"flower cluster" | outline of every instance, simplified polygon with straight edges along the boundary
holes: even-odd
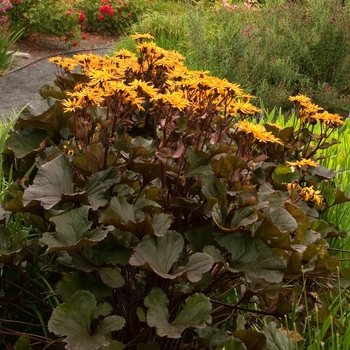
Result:
[[[292,192],[293,193],[294,191],[297,195],[296,200],[294,200],[294,204],[295,203],[299,200],[303,200],[307,202],[312,201],[316,203],[316,205],[320,206],[322,204],[324,200],[320,190],[315,191],[313,187],[315,186],[305,187],[302,188],[299,184],[295,183],[287,183],[287,188],[291,196],[292,198],[293,196]]]
[[[82,1],[72,0],[25,0],[2,0],[0,3],[0,12],[2,11],[3,5],[9,3],[13,8],[6,12],[11,31],[16,31],[25,27],[25,36],[29,36],[33,33],[40,33],[62,37],[68,44],[76,46],[83,36],[82,31],[87,32],[98,32],[123,33],[136,17],[138,12],[138,5],[132,4],[128,2],[119,0],[86,0]],[[70,32],[74,33],[72,36]]]
[[[254,142],[255,141],[265,143],[277,143],[283,145],[283,144],[282,140],[274,136],[271,132],[267,132],[265,128],[263,126],[254,124],[253,123],[246,120],[245,120],[238,122],[238,128],[242,130],[245,134],[253,136],[252,137]]]
[[[79,22],[83,24],[85,22],[86,18],[84,13],[83,10],[78,10],[79,16],[80,14],[79,21]]]
[[[296,167],[300,168],[305,167],[318,167],[319,165],[320,164],[316,162],[311,159],[300,159],[302,160],[294,161],[286,161],[286,165],[290,166],[291,167]]]
[[[249,102],[252,96],[245,94],[239,86],[228,81],[207,75],[207,72],[189,70],[183,65],[184,57],[173,51],[167,51],[159,47],[152,41],[153,37],[148,34],[136,34],[131,37],[137,42],[136,48],[138,56],[126,50],[122,50],[109,57],[103,57],[91,54],[76,55],[71,58],[54,57],[48,60],[58,65],[63,71],[70,71],[77,68],[84,74],[88,76],[88,82],[76,85],[73,91],[68,92],[69,98],[63,101],[64,110],[68,113],[74,113],[76,122],[82,124],[86,122],[86,110],[93,105],[106,110],[107,120],[99,123],[103,125],[110,118],[122,123],[127,117],[140,115],[148,107],[148,113],[164,125],[171,125],[174,118],[186,118],[188,125],[187,129],[199,130],[186,142],[199,144],[204,149],[217,139],[227,130],[234,127],[243,115],[254,114],[258,109]],[[253,136],[261,142],[280,142],[276,137],[259,129]],[[78,143],[83,147],[92,142],[87,135],[93,135],[93,129],[84,136],[80,137]],[[160,137],[162,145],[168,143],[164,135]],[[91,128],[95,128],[95,122],[91,122]]]
[[[102,20],[105,18],[104,15],[105,14],[110,15],[108,16],[113,17],[115,13],[115,11],[113,7],[113,4],[111,0],[101,0],[101,5],[99,8],[99,12],[97,16],[98,20]],[[117,12],[121,12],[122,11],[120,7]],[[119,2],[120,4],[122,3],[120,2]]]
[[[332,114],[325,111],[320,107],[312,102],[310,98],[301,94],[296,95],[298,96],[292,96],[288,99],[296,104],[295,105],[298,111],[299,116],[304,124],[315,124],[318,122],[331,128],[336,128],[344,124],[344,122],[341,117],[337,114]]]
[[[110,5],[104,5],[99,8],[99,12],[102,14],[103,13],[109,14],[111,16],[115,15],[114,14],[114,10],[112,6]]]
[[[10,1],[11,0],[0,0],[0,12],[5,13],[5,12],[13,7]],[[4,23],[7,22],[7,16],[5,15],[1,15],[0,18],[0,23]]]
[[[236,84],[209,75],[202,71],[191,71],[183,64],[184,58],[177,52],[164,50],[155,44],[150,34],[136,34],[131,36],[136,42],[136,54],[126,50],[120,50],[113,55],[103,57],[92,54],[78,54],[71,58],[53,57],[48,60],[55,63],[63,74],[78,70],[87,77],[86,81],[75,85],[72,90],[67,92],[67,98],[62,101],[63,110],[74,118],[75,127],[74,144],[77,152],[87,148],[103,135],[103,143],[106,147],[115,141],[116,130],[121,127],[128,129],[140,126],[149,126],[151,135],[157,140],[158,149],[175,150],[172,158],[177,159],[186,147],[192,146],[204,152],[210,150],[214,144],[221,143],[224,134],[225,143],[235,146],[229,151],[243,161],[237,172],[232,172],[232,177],[228,180],[230,187],[246,165],[248,170],[244,173],[248,182],[251,164],[267,160],[278,165],[284,158],[283,165],[299,170],[299,180],[293,184],[282,183],[285,190],[294,191],[293,203],[314,201],[317,205],[322,205],[323,197],[311,187],[305,186],[305,175],[310,169],[320,166],[312,157],[317,148],[322,149],[322,142],[312,149],[310,145],[301,141],[297,127],[294,135],[269,122],[264,126],[254,123],[252,116],[260,110],[249,101],[255,97],[247,94]],[[337,116],[327,112],[319,113],[319,107],[314,107],[310,99],[305,96],[299,96],[289,98],[305,108],[312,109],[320,122],[331,128],[342,123]],[[90,112],[91,108],[100,110],[101,117],[93,118]],[[176,135],[171,131],[179,128],[178,123],[184,123],[183,130]],[[159,161],[165,161],[160,151]],[[303,115],[299,113],[297,117],[303,121]],[[304,157],[297,155],[303,152],[308,155]],[[96,133],[97,127],[104,132]]]

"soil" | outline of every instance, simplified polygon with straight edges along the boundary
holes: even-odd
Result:
[[[47,57],[58,55],[70,57],[73,53],[84,52],[89,53],[90,51],[96,54],[102,55],[111,53],[115,44],[118,39],[116,35],[93,33],[87,33],[87,38],[74,47],[69,46],[64,40],[64,38],[60,38],[38,34],[17,42],[13,47],[13,51],[30,54],[30,58],[16,58],[9,71],[4,74],[0,77],[0,117],[7,117],[13,115],[13,111],[18,112],[25,106],[30,106],[40,102],[41,98],[39,91],[44,85],[52,86],[55,79],[56,69],[55,65],[47,61]]]

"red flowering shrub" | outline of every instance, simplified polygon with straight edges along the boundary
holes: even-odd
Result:
[[[25,28],[24,36],[28,36],[33,33],[41,33],[64,37],[73,44],[82,38],[81,30],[118,33],[125,32],[126,29],[136,17],[137,9],[137,1],[127,2],[119,0],[13,0],[4,0],[0,2],[0,22],[2,13],[5,20],[9,20],[11,30],[17,30],[21,28]]]
[[[126,28],[130,25],[136,16],[131,17],[130,14],[137,13],[137,4],[133,1],[128,2],[119,0],[102,0],[98,1],[94,0],[84,0],[81,4],[82,9],[86,17],[85,28],[87,31],[96,32],[105,32],[120,33],[125,32]]]
[[[80,13],[79,21],[80,23],[84,23],[86,18],[84,12],[82,10],[78,10],[79,15]]]
[[[10,28],[12,30],[17,30],[21,28],[25,28],[25,35],[28,36],[33,33],[40,33],[58,36],[68,38],[72,43],[81,39],[81,35],[82,25],[86,19],[83,11],[75,6],[75,0],[60,1],[52,0],[11,0],[13,7],[5,12],[8,17]]]
[[[114,10],[112,6],[110,5],[104,5],[100,7],[99,10],[100,13],[104,13],[108,14],[113,17],[114,15]]]

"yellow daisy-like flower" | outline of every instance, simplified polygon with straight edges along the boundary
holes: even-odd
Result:
[[[158,58],[163,55],[165,50],[164,50],[160,48],[153,42],[143,42],[136,45],[136,51],[142,54],[148,54],[145,56],[149,57],[150,54],[154,55],[156,54]]]
[[[323,110],[324,109],[315,104],[311,102],[307,102],[309,103],[302,104],[303,107],[306,112],[310,114],[314,114],[318,113],[318,112]]]
[[[162,100],[162,102],[166,105],[168,104],[177,109],[181,111],[190,105],[190,101],[184,97],[184,93],[181,91],[177,91],[169,93],[171,92],[169,92],[164,94],[159,94],[153,98],[152,97],[151,101]]]
[[[149,40],[154,40],[155,38],[151,35],[149,33],[141,34],[135,33],[135,34],[130,36],[132,40],[137,41],[135,40],[140,40],[144,39]]]
[[[283,141],[280,139],[275,137],[271,132],[267,132],[264,127],[260,125],[256,125],[248,121],[244,120],[239,122],[238,123],[237,125],[244,133],[252,135],[254,139],[260,142],[267,143],[267,142],[272,143],[277,143],[283,145]]]
[[[119,51],[115,52],[113,57],[115,57],[121,59],[125,59],[134,58],[135,56],[136,55],[128,50],[124,49],[120,49]]]
[[[80,63],[73,58],[65,57],[67,58],[62,59],[62,61],[58,64],[61,66],[66,69],[71,71],[72,70]]]
[[[82,107],[78,99],[75,98],[71,99],[62,101],[62,105],[64,106],[64,112],[74,112],[78,109],[82,109]]]
[[[293,162],[286,161],[286,165],[287,165],[291,167],[296,167],[300,168],[304,166],[305,167],[310,167],[310,166],[314,167],[318,167],[319,165],[318,163],[310,159],[307,159],[303,158],[303,159],[296,161],[291,161]]]
[[[174,66],[173,69],[165,73],[167,77],[171,80],[173,79],[175,80],[179,80],[184,79],[189,72],[188,68],[184,66],[181,64]],[[168,81],[167,80],[167,84],[169,85],[173,84]]]
[[[145,98],[143,97],[139,97],[135,91],[129,91],[127,95],[125,96],[124,97],[124,101],[125,103],[129,103],[132,105],[137,107],[139,109],[137,110],[143,111],[145,110],[143,106],[141,105],[145,102]]]
[[[130,83],[131,88],[132,87],[135,88],[136,91],[138,87],[139,88],[150,97],[155,97],[158,93],[158,89],[146,82],[141,80],[135,80]]]
[[[230,114],[236,115],[239,113],[247,114],[249,115],[253,115],[256,113],[262,112],[261,111],[261,110],[253,105],[249,102],[240,101],[236,101],[232,104],[231,105],[229,111]]]
[[[300,94],[296,95],[298,96],[291,96],[287,99],[289,100],[296,103],[303,103],[305,104],[311,102],[311,99],[308,97],[304,95]]]
[[[56,65],[60,65],[62,61],[62,57],[58,56],[54,56],[56,57],[52,57],[48,58],[48,62],[58,64]]]
[[[306,187],[302,188],[301,193],[301,194],[304,198],[305,201],[309,201],[310,200],[314,201],[317,205],[321,205],[323,201],[323,196],[321,195],[319,190],[315,191],[313,188],[313,186],[309,187]]]
[[[322,123],[324,123],[328,125],[333,128],[339,127],[340,126],[344,124],[344,122],[341,116],[337,114],[332,114],[326,111],[322,112],[324,113],[318,113],[314,116]]]
[[[301,186],[300,188],[299,184],[292,182],[294,183],[288,183],[287,186],[288,191],[291,192],[293,190],[299,191],[301,190]]]

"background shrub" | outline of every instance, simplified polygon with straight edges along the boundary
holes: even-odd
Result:
[[[86,17],[86,21],[83,28],[87,31],[94,32],[125,33],[131,24],[136,21],[144,6],[143,2],[139,1],[104,0],[104,1],[87,0],[85,1],[78,1],[77,5],[84,13]]]
[[[81,30],[90,31],[116,33],[117,34],[125,33],[130,24],[134,22],[142,11],[144,4],[138,0],[123,2],[115,0],[104,0],[100,1],[92,0],[83,1],[77,0],[62,1],[48,0],[25,0],[13,2],[13,8],[7,11],[10,30],[16,30],[19,28],[24,28],[24,35],[28,36],[34,33],[40,33],[62,37],[66,37],[68,41],[73,42],[81,39]]]
[[[164,27],[161,14],[156,10],[149,11],[131,30],[138,32],[148,32],[159,35],[163,31],[164,43],[157,42],[162,45],[174,46],[186,56],[186,62],[192,69],[208,69],[214,76],[224,77],[231,81],[238,81],[248,91],[261,97],[266,108],[281,107],[286,110],[292,108],[292,104],[282,101],[284,96],[307,92],[318,103],[326,106],[332,111],[347,117],[349,106],[347,101],[349,74],[350,33],[347,21],[350,5],[339,0],[311,0],[309,1],[268,1],[248,7],[243,2],[223,3],[212,2],[184,3],[176,4],[183,7],[182,14],[172,12],[168,26]],[[176,28],[176,17],[182,25],[182,29]],[[179,40],[180,31],[184,40]]]
[[[24,29],[24,37],[36,33],[40,33],[70,38],[72,42],[81,38],[81,26],[83,22],[80,20],[81,16],[73,1],[37,0],[24,0],[20,2],[19,1],[13,2],[13,8],[7,11],[9,27],[12,30]]]

